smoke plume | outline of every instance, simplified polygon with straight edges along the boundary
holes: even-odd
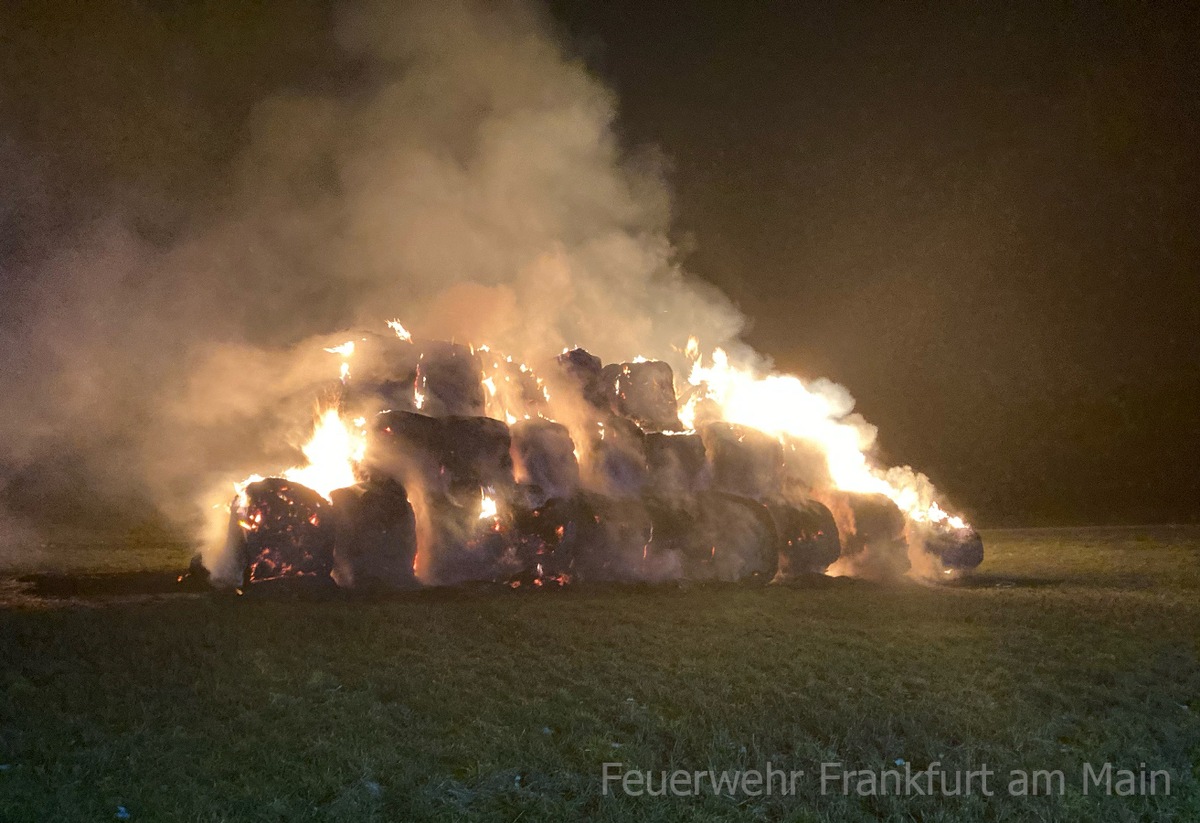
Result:
[[[217,201],[191,211],[165,233],[146,230],[148,205],[133,198],[115,202],[71,241],[49,255],[12,255],[3,275],[14,287],[3,332],[8,361],[0,382],[2,462],[10,479],[48,499],[56,489],[75,506],[147,502],[178,522],[196,522],[202,489],[228,489],[227,481],[265,465],[290,465],[311,422],[311,398],[330,374],[330,359],[313,340],[354,325],[375,328],[397,315],[418,335],[491,344],[525,356],[582,344],[617,360],[640,354],[675,360],[688,335],[700,330],[705,345],[730,344],[743,321],[720,294],[683,274],[668,239],[669,197],[654,152],[627,152],[613,134],[616,103],[611,92],[565,52],[544,13],[524,3],[361,3],[340,15],[332,47],[347,70],[337,83],[276,94],[254,105],[237,158],[215,185]],[[19,231],[35,232],[37,220],[21,221],[38,192],[39,159],[30,146],[4,141],[11,170],[5,219]]]

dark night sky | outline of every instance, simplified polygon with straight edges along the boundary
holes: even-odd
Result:
[[[669,159],[677,239],[689,270],[723,288],[753,320],[748,340],[788,371],[831,378],[851,388],[865,417],[879,426],[886,459],[922,468],[981,524],[1200,521],[1197,403],[1200,398],[1200,242],[1194,229],[1200,190],[1200,27],[1196,13],[1136,4],[951,6],[572,2],[552,6],[575,51],[618,92],[621,136],[630,147],[656,144]],[[38,147],[47,194],[32,211],[0,218],[24,229],[0,235],[4,261],[34,260],[79,222],[111,206],[113,195],[153,205],[168,225],[178,204],[210,197],[221,166],[241,142],[245,117],[255,101],[289,83],[337,83],[347,68],[329,62],[329,11],[291,3],[241,4],[163,2],[9,7],[0,13],[0,114],[11,138]]]

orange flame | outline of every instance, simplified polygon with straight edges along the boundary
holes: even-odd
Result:
[[[399,339],[408,342],[412,342],[412,335],[401,323],[398,319],[394,319],[387,322],[387,326],[392,329]]]
[[[283,472],[283,477],[306,486],[327,498],[333,490],[352,485],[357,482],[354,467],[364,456],[366,440],[363,434],[347,425],[336,409],[328,409],[319,417],[310,440],[301,449],[308,461],[308,465],[289,469]]]
[[[834,486],[843,491],[885,494],[913,521],[945,522],[956,529],[966,526],[963,520],[946,513],[932,497],[932,486],[925,477],[906,469],[881,470],[870,462],[867,452],[874,443],[875,428],[853,414],[853,400],[843,389],[825,381],[805,382],[795,376],[775,374],[760,376],[751,369],[734,366],[723,349],[715,349],[709,365],[705,365],[695,338],[691,338],[685,350],[693,365],[687,381],[696,388],[679,414],[686,429],[694,428],[700,401],[715,403],[722,420],[754,428],[772,435],[786,443],[789,438],[814,442],[823,451]]]
[[[481,493],[481,509],[479,517],[481,520],[494,518],[498,516],[498,509],[496,499],[489,495],[486,491]]]
[[[301,449],[307,461],[307,465],[288,468],[276,475],[308,487],[328,499],[333,490],[356,484],[355,465],[363,459],[367,439],[361,428],[348,426],[335,408],[324,410],[317,418],[311,438]],[[265,478],[257,473],[233,485],[242,507],[246,505],[245,490],[251,484]]]

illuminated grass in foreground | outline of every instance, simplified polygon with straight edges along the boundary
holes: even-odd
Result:
[[[122,805],[134,820],[364,820],[451,819],[748,820],[1200,820],[1200,662],[1200,529],[1179,528],[985,532],[988,557],[974,580],[941,588],[822,579],[800,587],[610,587],[541,592],[484,589],[422,592],[378,600],[190,596],[9,606],[0,615],[0,820],[111,820]],[[602,795],[604,762],[641,770],[805,769],[797,795],[671,798]],[[893,769],[897,759],[921,769],[938,760],[946,771],[990,767],[1001,774],[996,797],[862,797],[820,793],[819,764],[836,761],[851,769]],[[1083,797],[1078,779],[1084,763],[1170,770],[1171,796]],[[1062,796],[1013,798],[1003,790],[1012,769],[1062,770],[1068,777]]]

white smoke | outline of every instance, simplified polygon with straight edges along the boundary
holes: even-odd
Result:
[[[0,377],[0,460],[12,475],[64,472],[80,490],[116,501],[145,500],[178,522],[199,527],[208,512],[229,502],[229,479],[299,462],[296,449],[310,431],[313,398],[336,374],[337,361],[322,350],[341,329],[377,328],[397,316],[418,336],[489,344],[533,363],[568,346],[584,346],[613,363],[640,355],[667,360],[680,372],[686,338],[697,333],[705,349],[724,345],[734,362],[770,365],[736,341],[744,320],[720,292],[684,274],[670,240],[670,196],[654,151],[624,148],[613,131],[618,109],[613,94],[565,50],[546,14],[525,2],[430,1],[411,3],[361,2],[342,15],[334,40],[350,77],[318,91],[289,91],[259,102],[246,125],[246,141],[227,173],[217,207],[207,204],[166,241],[145,238],[137,208],[116,207],[75,242],[18,279],[33,284],[8,307],[20,320],[3,328],[7,367]],[[854,402],[840,386],[819,380],[808,387],[848,415]],[[5,142],[26,192],[37,191],[35,164]],[[865,438],[874,430],[854,417]]]
[[[15,471],[68,464],[86,479],[84,487],[111,498],[147,497],[174,517],[193,517],[197,491],[258,466],[293,463],[290,453],[310,421],[312,391],[330,372],[308,337],[402,316],[419,335],[489,342],[516,353],[556,351],[565,345],[588,345],[611,359],[669,355],[697,328],[714,344],[734,339],[743,321],[722,296],[682,274],[668,238],[669,196],[651,152],[627,154],[614,135],[615,101],[611,92],[564,52],[543,12],[524,3],[436,2],[356,5],[342,19],[335,40],[359,79],[334,91],[288,93],[261,101],[249,119],[247,142],[230,171],[220,208],[204,210],[166,246],[141,237],[136,210],[116,209],[54,258],[20,275],[33,286],[13,303],[21,321],[4,328],[8,367],[0,377],[2,461]],[[16,156],[17,169],[37,168]]]

